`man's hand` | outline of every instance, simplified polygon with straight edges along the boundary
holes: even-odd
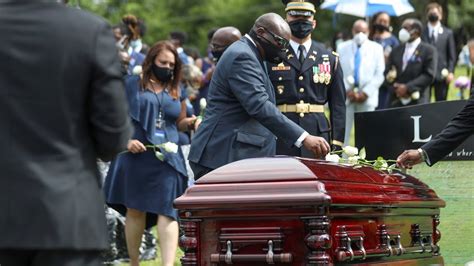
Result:
[[[146,151],[146,147],[139,141],[135,139],[131,139],[133,140],[129,140],[127,147],[128,150],[132,153],[139,153],[144,152]]]
[[[304,139],[303,144],[305,148],[311,151],[315,154],[315,158],[322,158],[330,151],[330,147],[328,143],[324,138],[311,135],[309,135]]]
[[[365,92],[361,91],[358,91],[360,92],[356,93],[355,100],[355,102],[360,103],[362,103],[366,101],[368,97],[368,96]]]
[[[408,86],[407,88],[406,84],[396,83],[394,83],[394,87],[396,96],[399,98],[405,98],[409,97],[408,92]]]
[[[446,78],[446,82],[447,84],[451,83],[454,78],[454,74],[453,73],[449,73],[447,77]]]
[[[421,163],[423,161],[421,153],[417,150],[405,150],[403,153],[398,156],[397,161],[397,165],[398,167],[411,169],[414,165]]]
[[[349,100],[350,102],[354,102],[355,100],[356,95],[355,94],[354,90],[350,90],[346,92],[346,96]]]

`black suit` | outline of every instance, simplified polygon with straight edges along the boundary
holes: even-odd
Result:
[[[103,197],[100,189],[96,158],[109,159],[126,147],[131,131],[121,74],[121,69],[111,29],[105,21],[86,12],[60,4],[55,1],[21,0],[0,0],[0,31],[2,35],[0,45],[0,135],[0,265],[8,265],[2,261],[2,250],[10,249],[25,250],[101,250],[107,245]],[[44,261],[33,265],[51,265]]]
[[[456,50],[454,38],[452,30],[446,27],[442,26],[438,32],[437,38],[434,41],[430,36],[429,28],[425,27],[422,37],[422,40],[432,45],[436,48],[438,55],[438,66],[436,72],[435,80],[433,86],[435,91],[435,95],[436,101],[446,100],[449,84],[446,83],[446,78],[442,74],[444,69],[450,73],[454,73],[456,58]]]
[[[431,166],[443,158],[462,143],[470,136],[474,133],[474,95],[471,96],[466,105],[448,124],[443,131],[430,141],[422,146],[421,148],[426,151],[428,158],[428,164]]]
[[[429,86],[434,80],[437,63],[437,58],[436,51],[433,46],[423,42],[421,42],[416,49],[412,56],[408,61],[406,68],[403,71],[403,57],[406,45],[407,44],[403,44],[394,48],[389,57],[385,71],[386,78],[390,71],[396,70],[396,78],[392,81],[386,79],[390,93],[390,105],[393,107],[400,107],[402,104],[395,94],[394,90],[393,83],[399,83],[406,84],[408,88],[408,94],[418,91],[420,94],[420,99],[414,99],[407,105],[412,105],[420,103],[429,103],[429,94],[427,90]]]

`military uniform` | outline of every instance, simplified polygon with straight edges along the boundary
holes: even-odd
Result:
[[[312,135],[323,137],[331,144],[340,148],[344,142],[346,109],[345,102],[345,88],[343,82],[343,75],[337,54],[329,51],[319,43],[313,41],[302,65],[298,59],[295,51],[290,47],[287,52],[286,57],[281,64],[268,64],[267,70],[275,90],[276,102],[281,112]],[[290,147],[281,140],[277,140],[277,154],[307,157],[314,157],[313,153],[304,148]],[[330,121],[325,117],[324,106],[328,102],[330,113]]]

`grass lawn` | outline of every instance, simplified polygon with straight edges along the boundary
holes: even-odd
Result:
[[[439,231],[440,229],[442,236],[440,243],[441,252],[445,260],[445,265],[449,266],[454,265],[464,265],[466,262],[474,260],[474,161],[452,161],[450,162],[440,162],[432,167],[424,165],[418,165],[408,172],[427,184],[437,192],[438,196],[445,200],[447,205],[441,212]],[[451,85],[448,96],[448,100],[459,100],[459,90]],[[143,262],[140,265],[147,266],[162,265],[158,249],[158,257],[155,261]],[[463,68],[456,68],[456,76],[465,75],[467,69]],[[179,259],[183,254],[181,250],[178,250],[175,265],[180,265]],[[466,93],[465,97],[469,97]]]
[[[445,162],[440,162],[431,167],[426,166],[425,164],[414,167],[409,173],[417,177],[427,184],[437,192],[438,196],[445,200],[447,205],[441,212],[439,229],[442,235],[440,243],[441,253],[445,260],[446,265],[463,265],[469,261],[474,260],[474,162],[470,161],[447,161]]]

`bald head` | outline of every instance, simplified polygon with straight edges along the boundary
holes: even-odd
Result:
[[[239,40],[242,36],[240,31],[237,28],[229,26],[230,27],[223,27],[218,29],[214,34],[211,40],[211,44],[215,47],[226,47],[230,45],[234,42]]]
[[[359,19],[360,20],[356,20],[353,25],[352,30],[353,35],[357,35],[356,34],[361,32],[367,34],[369,33],[369,30],[367,22],[363,20]]]
[[[289,26],[287,22],[279,15],[275,13],[267,13],[256,19],[254,26],[254,30],[256,30],[261,27],[265,28],[266,30],[270,31],[275,34],[282,37],[288,41],[291,37],[291,31]]]

